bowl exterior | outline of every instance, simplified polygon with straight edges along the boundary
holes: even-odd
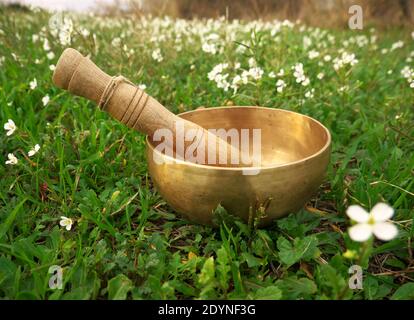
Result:
[[[197,167],[188,166],[182,163],[162,164],[156,164],[153,160],[153,150],[147,147],[148,166],[150,175],[158,191],[168,204],[187,219],[193,222],[211,225],[214,211],[220,203],[230,214],[238,216],[247,222],[250,208],[256,208],[270,200],[270,204],[266,211],[266,216],[262,221],[262,225],[267,225],[273,220],[287,215],[298,210],[307,202],[322,183],[329,161],[329,149],[316,157],[299,164],[295,164],[293,167],[287,166],[263,169],[256,175],[243,175],[241,171],[201,170]]]

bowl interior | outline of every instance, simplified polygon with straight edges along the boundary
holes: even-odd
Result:
[[[285,164],[302,160],[315,154],[322,151],[329,144],[330,138],[329,131],[317,121],[307,116],[293,112],[284,110],[259,107],[220,107],[216,108],[207,108],[199,109],[180,114],[179,116],[185,119],[193,122],[207,129],[226,129],[224,130],[236,129],[240,134],[242,129],[248,129],[249,134],[250,150],[252,150],[253,136],[253,129],[260,129],[261,135],[261,163],[262,167],[272,166]],[[150,141],[153,146],[154,142]]]

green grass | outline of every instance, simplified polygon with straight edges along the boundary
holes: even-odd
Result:
[[[190,22],[169,20],[112,19],[93,17],[72,17],[74,28],[70,45],[91,57],[104,70],[111,74],[122,74],[138,84],[147,84],[147,92],[176,113],[204,106],[257,105],[296,111],[316,118],[331,130],[333,141],[332,159],[326,179],[315,196],[304,209],[274,223],[267,229],[249,227],[219,209],[219,228],[195,225],[183,220],[163,200],[152,185],[146,166],[144,136],[125,127],[84,99],[74,97],[52,86],[50,64],[54,64],[64,48],[48,26],[49,14],[44,12],[25,13],[0,9],[0,73],[0,125],[12,119],[19,128],[10,136],[0,134],[0,297],[8,299],[158,299],[229,298],[320,299],[396,299],[413,298],[414,262],[413,258],[414,156],[414,91],[400,73],[403,68],[414,64],[407,59],[414,50],[414,42],[408,30],[372,31],[368,28],[362,32],[322,30],[300,26],[284,27],[275,34],[270,33],[272,26],[257,22],[237,24],[223,20]],[[389,242],[374,241],[367,244],[370,249],[362,254],[363,246],[351,240],[346,232],[351,223],[345,213],[349,205],[358,204],[369,210],[378,202],[386,202],[395,209],[394,219],[399,229],[398,237]],[[261,79],[241,86],[236,94],[219,88],[206,77],[216,64],[241,62],[241,68],[247,68],[251,56],[265,72]],[[336,58],[348,40],[346,51],[357,54],[358,64],[335,71],[332,63],[322,59],[326,54]],[[348,268],[358,262],[364,268],[364,290],[348,290]],[[214,55],[202,51],[201,32],[219,34],[222,51]],[[63,267],[63,290],[49,289],[49,267],[54,265]],[[290,67],[301,61],[311,84],[306,88],[296,83]],[[277,72],[284,67],[286,87],[281,94],[276,91],[276,79],[269,77],[271,71]],[[60,216],[72,217],[74,223],[70,232],[59,226]],[[375,43],[360,46],[351,39],[362,36],[369,40],[375,35],[379,38]],[[405,46],[384,54],[380,51],[398,41],[403,39]],[[6,165],[7,153],[13,153],[20,160],[16,166]],[[151,57],[153,50],[160,47],[164,61],[156,62]],[[49,60],[43,47],[44,39],[48,39],[54,58]],[[28,158],[27,153],[37,142],[42,147],[35,156]],[[304,49],[302,40],[305,35],[314,40],[310,48]],[[318,50],[322,56],[312,60],[307,56],[310,49]],[[356,250],[355,260],[342,256],[348,250]],[[303,95],[311,88],[315,89],[314,98],[307,99]],[[29,84],[35,77],[39,85],[31,91]],[[43,107],[42,98],[49,94],[50,102]],[[322,81],[316,77],[321,71],[326,75]],[[248,46],[243,54],[238,42]],[[33,42],[32,35],[38,35],[38,42]]]

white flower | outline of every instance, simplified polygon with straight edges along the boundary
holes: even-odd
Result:
[[[285,75],[285,72],[283,68],[281,69],[280,70],[277,75],[277,76],[282,77]]]
[[[308,86],[310,83],[310,79],[306,77],[304,72],[303,65],[302,63],[297,63],[296,65],[291,68],[295,71],[294,72],[293,74],[296,79],[296,82],[301,84],[304,86]]]
[[[297,63],[292,69],[294,70],[294,74],[293,74],[296,79],[296,82],[299,83],[303,82],[306,78],[304,74],[303,65],[302,63]]]
[[[218,74],[222,73],[224,69],[228,68],[228,64],[227,63],[223,63],[215,66],[208,74],[208,79],[210,80],[214,80]]]
[[[276,78],[276,74],[272,71],[269,73],[269,77],[272,78]]]
[[[247,84],[248,83],[250,74],[249,73],[247,70],[244,70],[241,75],[241,80],[243,84]]]
[[[49,51],[50,49],[50,47],[49,42],[47,38],[45,38],[44,41],[43,45],[43,49],[46,51]]]
[[[310,50],[308,55],[309,59],[313,60],[314,59],[318,57],[319,57],[320,53],[318,51],[312,50]]]
[[[239,53],[244,53],[246,51],[246,47],[241,45],[239,45],[238,47],[237,45],[236,52]]]
[[[312,42],[311,38],[307,37],[309,36],[304,36],[303,41],[303,45],[305,49],[309,48],[312,44]]]
[[[250,68],[249,71],[248,71],[251,76],[254,80],[258,80],[261,79],[264,73],[264,72],[261,68],[257,67],[252,67],[254,68]]]
[[[318,79],[321,80],[324,78],[325,74],[323,73],[319,73],[317,76]]]
[[[228,91],[231,85],[227,80],[229,76],[229,74],[222,74],[223,71],[228,68],[229,65],[226,63],[222,63],[224,64],[219,64],[214,67],[208,74],[208,79],[212,81],[215,81],[218,88],[221,88],[225,90],[223,91]],[[234,79],[232,84],[236,85],[238,84],[234,82]],[[236,91],[237,89],[233,86],[231,87]]]
[[[310,79],[309,78],[305,78],[302,82],[303,87],[304,86],[308,86],[310,83]]]
[[[325,55],[324,57],[324,61],[328,62],[332,60],[332,57],[329,55]]]
[[[374,234],[379,240],[388,241],[396,237],[398,230],[395,225],[387,221],[389,219],[393,216],[394,212],[393,208],[384,203],[377,203],[372,209],[370,214],[358,205],[353,205],[348,208],[346,214],[354,221],[358,223],[349,228],[349,234],[352,240],[360,242],[363,242],[367,240]]]
[[[40,148],[39,144],[37,144],[28,152],[28,156],[31,157],[35,155],[40,149]]]
[[[231,88],[233,89],[233,93],[236,94],[239,88],[240,83],[242,80],[241,76],[240,75],[236,75],[233,79],[232,81]]]
[[[111,43],[111,45],[115,47],[119,47],[121,44],[121,39],[118,37],[117,37],[113,39]]]
[[[215,79],[215,81],[217,85],[218,88],[221,88],[225,90],[223,91],[228,91],[230,84],[227,80],[229,74],[223,74],[225,75],[219,74],[218,74]]]
[[[60,225],[61,226],[66,228],[66,230],[70,231],[72,227],[73,221],[71,218],[68,218],[64,216],[61,216]]]
[[[80,33],[81,33],[83,37],[88,37],[90,35],[90,31],[89,30],[85,28],[81,28]]]
[[[16,165],[18,163],[18,159],[15,157],[13,153],[9,153],[8,155],[8,159],[5,163],[5,164]]]
[[[36,89],[37,85],[37,81],[35,77],[29,84],[31,90],[32,90]]]
[[[358,59],[357,61],[355,54],[351,54],[345,51],[346,52],[343,52],[341,56],[334,59],[333,64],[334,62],[334,69],[337,71],[347,65],[353,66],[357,64],[358,63]]]
[[[45,106],[49,103],[50,99],[51,98],[47,95],[43,97],[42,100],[43,105]]]
[[[51,50],[49,53],[48,51],[47,58],[50,60],[54,59],[55,55]]]
[[[17,128],[13,120],[9,119],[7,120],[9,121],[4,124],[4,129],[7,131],[6,134],[8,136],[12,135],[16,129]]]
[[[397,49],[402,48],[404,46],[404,42],[402,41],[398,41],[392,45],[391,50],[392,51],[396,50]]]
[[[144,84],[140,84],[139,86],[138,84],[138,88],[143,91],[148,87]]]
[[[207,42],[202,44],[202,50],[207,53],[210,53],[214,55],[217,53],[217,48],[215,44],[213,43],[209,43]]]
[[[62,46],[66,46],[70,45],[71,41],[71,35],[73,31],[73,23],[71,19],[67,17],[65,17],[63,22],[65,22],[59,26],[59,30],[56,30],[56,32],[59,32],[59,35],[58,35],[60,43]]]
[[[349,86],[347,85],[343,86],[342,85],[339,89],[338,87],[338,92],[342,92],[341,93],[345,92],[349,90]]]
[[[410,68],[409,66],[405,66],[401,71],[402,76],[407,80],[410,86],[410,88],[414,88],[414,69]]]
[[[155,61],[159,62],[163,61],[163,57],[161,53],[161,50],[158,48],[159,49],[155,49],[152,53],[152,57]]]
[[[56,66],[52,64],[52,65],[49,66],[49,68],[52,72],[53,71],[56,69]]]
[[[284,89],[287,85],[286,85],[285,81],[284,81],[281,79],[279,79],[276,84],[277,90],[278,93],[282,93]]]
[[[407,79],[409,79],[414,78],[414,69],[410,68],[409,66],[405,66],[401,71],[402,76]]]
[[[248,60],[249,67],[253,68],[257,66],[257,64],[256,60],[252,57]]]
[[[305,94],[305,98],[310,99],[312,99],[314,96],[315,89],[311,89],[311,90],[306,92]]]

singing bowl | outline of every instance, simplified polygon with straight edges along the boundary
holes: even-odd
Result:
[[[260,107],[223,107],[199,109],[179,114],[181,118],[191,121],[207,129],[261,129],[261,167],[222,167],[193,163],[173,158],[155,149],[156,144],[148,136],[146,142],[146,151],[149,173],[156,188],[167,203],[176,211],[192,222],[201,224],[214,225],[213,214],[219,203],[230,214],[248,221],[250,211],[255,210],[263,204],[268,203],[264,217],[259,224],[264,227],[274,220],[300,210],[317,190],[324,178],[330,158],[331,136],[327,128],[313,118],[297,113],[285,110]],[[255,170],[256,174],[248,175],[249,170]],[[166,160],[160,164],[160,159]]]

